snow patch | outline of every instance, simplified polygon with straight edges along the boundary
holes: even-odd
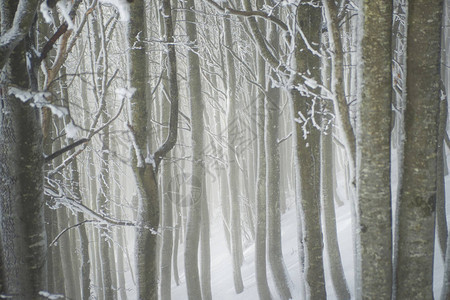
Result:
[[[136,90],[136,88],[131,87],[129,88],[117,88],[115,91],[118,98],[121,99],[121,100],[126,98],[129,99],[132,97]]]
[[[52,294],[46,291],[40,291],[39,294],[41,296],[48,299],[53,300],[60,299],[64,299],[65,297],[64,295],[60,294]]]
[[[49,92],[32,92],[14,87],[10,87],[8,90],[8,95],[12,95],[20,100],[25,103],[29,103],[33,107],[40,108],[46,107],[50,109],[53,114],[60,118],[67,116],[69,112],[67,108],[65,107],[54,105],[47,101],[46,97],[52,96]]]
[[[72,4],[71,1],[65,0],[61,1],[58,1],[57,4],[56,4],[60,11],[65,21],[67,22],[68,26],[68,30],[72,30],[74,28],[74,24],[71,17],[70,18],[70,13],[72,8]]]
[[[48,6],[46,1],[43,1],[40,6],[40,11],[46,23],[53,24],[54,22],[54,21],[53,17],[51,13],[51,9]]]
[[[100,0],[100,3],[104,4],[108,4],[112,5],[116,7],[119,13],[120,17],[120,21],[126,22],[130,20],[129,5],[125,0]]]
[[[67,139],[75,139],[78,137],[79,127],[72,122],[74,121],[71,121],[65,126],[66,136]]]

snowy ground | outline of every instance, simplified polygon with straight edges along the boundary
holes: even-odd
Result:
[[[244,251],[245,260],[242,269],[242,274],[245,288],[243,293],[236,295],[234,291],[232,272],[232,265],[231,258],[228,252],[224,235],[221,226],[213,223],[211,233],[211,265],[212,287],[213,299],[222,299],[226,300],[231,299],[258,299],[257,294],[254,264],[254,245],[248,246]],[[295,209],[293,206],[289,211],[282,216],[282,231],[283,253],[285,262],[291,277],[293,288],[293,295],[294,299],[300,299],[300,277],[296,236],[296,228]],[[350,210],[347,204],[337,209],[337,218],[339,241],[341,252],[343,256],[343,264],[346,277],[349,283],[349,288],[353,291],[353,273],[351,227]],[[180,278],[181,282],[180,286],[176,286],[174,281],[172,285],[172,299],[177,300],[182,300],[187,299],[185,280],[185,276],[183,268],[183,249],[181,244],[179,259]],[[443,278],[443,263],[440,252],[436,252],[435,271],[435,295],[439,295]],[[335,299],[335,295],[328,274],[326,274],[328,299]],[[275,295],[275,290],[269,273],[269,280],[272,293]],[[325,268],[327,268],[328,262],[325,256]]]

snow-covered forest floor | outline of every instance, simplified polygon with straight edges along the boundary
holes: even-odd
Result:
[[[257,293],[255,273],[254,254],[254,244],[246,245],[244,253],[244,263],[242,269],[242,274],[245,288],[243,293],[237,295],[234,290],[231,257],[227,248],[226,242],[222,227],[220,213],[217,213],[212,224],[211,237],[211,268],[213,299],[258,299]],[[292,286],[294,299],[300,300],[300,272],[298,260],[297,237],[297,227],[295,213],[295,207],[292,203],[287,212],[282,215],[282,232],[283,254],[285,262],[289,272]],[[354,289],[352,253],[351,222],[350,207],[348,203],[336,209],[337,227],[340,247],[346,279],[348,281],[350,290]],[[178,258],[178,262],[180,267],[180,285],[176,286],[175,282],[172,282],[172,299],[179,300],[187,299],[187,292],[185,282],[185,274],[182,267],[184,263],[183,256],[183,245],[180,245],[180,250]],[[443,280],[443,259],[438,245],[436,243],[435,248],[434,283],[434,294],[439,296]],[[328,268],[328,260],[326,254],[324,257],[324,263],[326,270],[327,294],[329,299],[335,299],[335,294],[332,286]],[[268,278],[272,293],[275,291],[272,279],[269,272]],[[450,177],[446,175],[446,186],[450,186]],[[449,215],[449,205],[447,205],[447,215]],[[450,199],[447,193],[447,200]]]

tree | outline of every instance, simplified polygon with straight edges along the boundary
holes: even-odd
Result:
[[[38,293],[47,287],[47,279],[45,259],[47,244],[43,210],[44,206],[43,189],[43,149],[39,110],[31,105],[35,100],[32,95],[24,97],[22,90],[28,90],[37,91],[35,68],[33,63],[27,67],[26,60],[26,53],[30,50],[32,43],[31,37],[27,35],[34,21],[37,7],[37,1],[5,1],[0,1],[1,16],[0,57],[0,69],[2,73],[0,81],[0,93],[2,109],[0,116],[0,175],[2,182],[0,186],[0,203],[1,249],[2,271],[1,278],[2,294],[25,299],[39,299]]]
[[[162,0],[162,12],[164,19],[168,60],[169,93],[171,104],[169,120],[169,133],[164,143],[152,154],[148,153],[147,140],[147,122],[148,114],[146,101],[148,101],[145,90],[147,74],[147,68],[146,59],[145,46],[142,41],[145,40],[146,33],[145,18],[145,4],[143,0],[132,3],[130,11],[131,17],[128,27],[128,37],[130,45],[134,45],[129,52],[129,74],[130,86],[135,89],[131,101],[131,123],[129,128],[133,137],[133,147],[132,156],[133,168],[139,192],[136,238],[137,281],[138,299],[158,299],[158,274],[156,234],[159,224],[159,208],[157,171],[163,157],[174,147],[177,137],[178,111],[178,90],[175,47],[173,43],[173,25],[171,15],[171,5],[169,0]]]
[[[236,83],[236,77],[233,57],[231,52],[232,50],[233,40],[231,30],[230,19],[227,15],[223,20],[224,28],[224,33],[225,45],[231,48],[226,50],[225,58],[226,62],[227,106],[227,135],[228,157],[229,168],[228,171],[228,178],[230,202],[230,218],[231,252],[233,264],[233,274],[235,290],[237,294],[241,293],[244,289],[241,272],[242,258],[241,222],[240,217],[240,205],[238,197],[238,166],[236,149],[234,143],[238,133],[238,125],[236,112],[237,108]]]
[[[265,138],[264,134],[265,128],[265,107],[266,98],[265,91],[258,90],[257,99],[257,157],[258,161],[257,168],[256,195],[256,212],[255,257],[255,269],[258,294],[261,299],[268,300],[272,298],[268,284],[266,260],[267,258],[266,250],[267,238],[267,215],[266,192],[266,163]],[[262,87],[266,87],[266,66],[263,56],[257,55],[257,64],[258,84]],[[259,28],[264,35],[266,23],[262,21]],[[259,9],[263,6],[259,3]]]
[[[294,58],[297,72],[294,76],[294,87],[290,92],[294,115],[296,136],[295,157],[299,175],[301,194],[296,196],[301,198],[296,200],[302,211],[303,231],[303,242],[306,259],[304,269],[306,285],[306,299],[325,299],[326,297],[323,263],[323,240],[320,221],[320,154],[319,150],[320,132],[314,125],[317,117],[313,112],[319,109],[316,104],[318,100],[314,94],[301,92],[302,80],[299,74],[310,73],[312,78],[317,81],[320,77],[320,58],[309,49],[307,43],[320,45],[320,34],[322,9],[318,4],[306,3],[297,8],[297,14],[296,23],[299,29],[303,31],[305,38],[297,34],[295,38]]]
[[[407,74],[406,95],[404,160],[403,167],[404,171],[399,200],[399,233],[396,298],[401,299],[431,299],[433,295],[433,265],[435,217],[437,140],[438,128],[439,104],[441,95],[440,82],[440,52],[441,30],[443,2],[439,0],[430,1],[416,0],[409,2],[407,53]]]
[[[391,127],[391,99],[392,95],[391,78],[391,45],[392,23],[392,2],[380,1],[363,1],[360,26],[364,30],[361,39],[361,48],[359,60],[359,100],[359,130],[357,136],[357,153],[358,157],[357,178],[359,230],[358,261],[356,269],[357,274],[356,283],[358,296],[360,288],[362,299],[371,299],[375,297],[390,298],[392,293],[392,239],[390,171],[391,143],[390,139]]]
[[[192,137],[192,162],[191,191],[191,203],[189,209],[186,232],[185,261],[185,272],[189,274],[186,278],[189,299],[211,299],[211,290],[209,242],[209,230],[208,207],[205,183],[204,139],[204,106],[202,94],[202,87],[198,49],[198,41],[196,20],[195,13],[195,4],[193,0],[188,0],[186,3],[186,32],[188,37],[189,49],[187,54],[188,62],[187,74],[188,76],[188,94],[190,102],[191,113]],[[200,277],[198,267],[198,254],[200,234],[201,230],[202,248],[201,263],[202,267],[201,278]]]

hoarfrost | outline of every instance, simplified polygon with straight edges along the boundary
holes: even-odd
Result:
[[[51,95],[49,92],[32,92],[14,87],[10,87],[8,90],[8,95],[13,95],[20,100],[25,103],[29,103],[33,107],[40,108],[46,107],[50,109],[53,114],[60,118],[65,117],[69,113],[67,108],[49,103],[45,98]]]
[[[318,84],[316,80],[312,78],[305,78],[305,84],[310,87],[310,88],[315,89],[318,87]]]
[[[70,12],[72,8],[72,4],[70,1],[64,0],[62,1],[58,1],[57,4],[56,4],[59,9],[61,13],[68,25],[68,29],[71,30],[75,27],[74,26],[71,16],[70,18]]]
[[[39,294],[41,296],[48,299],[53,300],[60,299],[64,299],[65,297],[64,295],[60,294],[52,294],[46,291],[40,291]]]
[[[65,128],[66,134],[66,138],[69,139],[74,139],[78,137],[79,128],[80,127],[76,126],[72,121],[68,123]]]
[[[130,99],[133,95],[136,90],[135,88],[131,87],[129,88],[119,88],[115,90],[116,94],[120,100],[124,99],[125,98]]]
[[[110,4],[116,7],[119,13],[121,22],[122,21],[125,22],[129,21],[130,17],[129,8],[129,4],[124,0],[100,0],[100,3],[105,4]]]
[[[46,23],[48,23],[53,24],[54,22],[53,15],[52,17],[51,10],[48,6],[46,1],[45,1],[41,3],[40,7],[40,11]]]

